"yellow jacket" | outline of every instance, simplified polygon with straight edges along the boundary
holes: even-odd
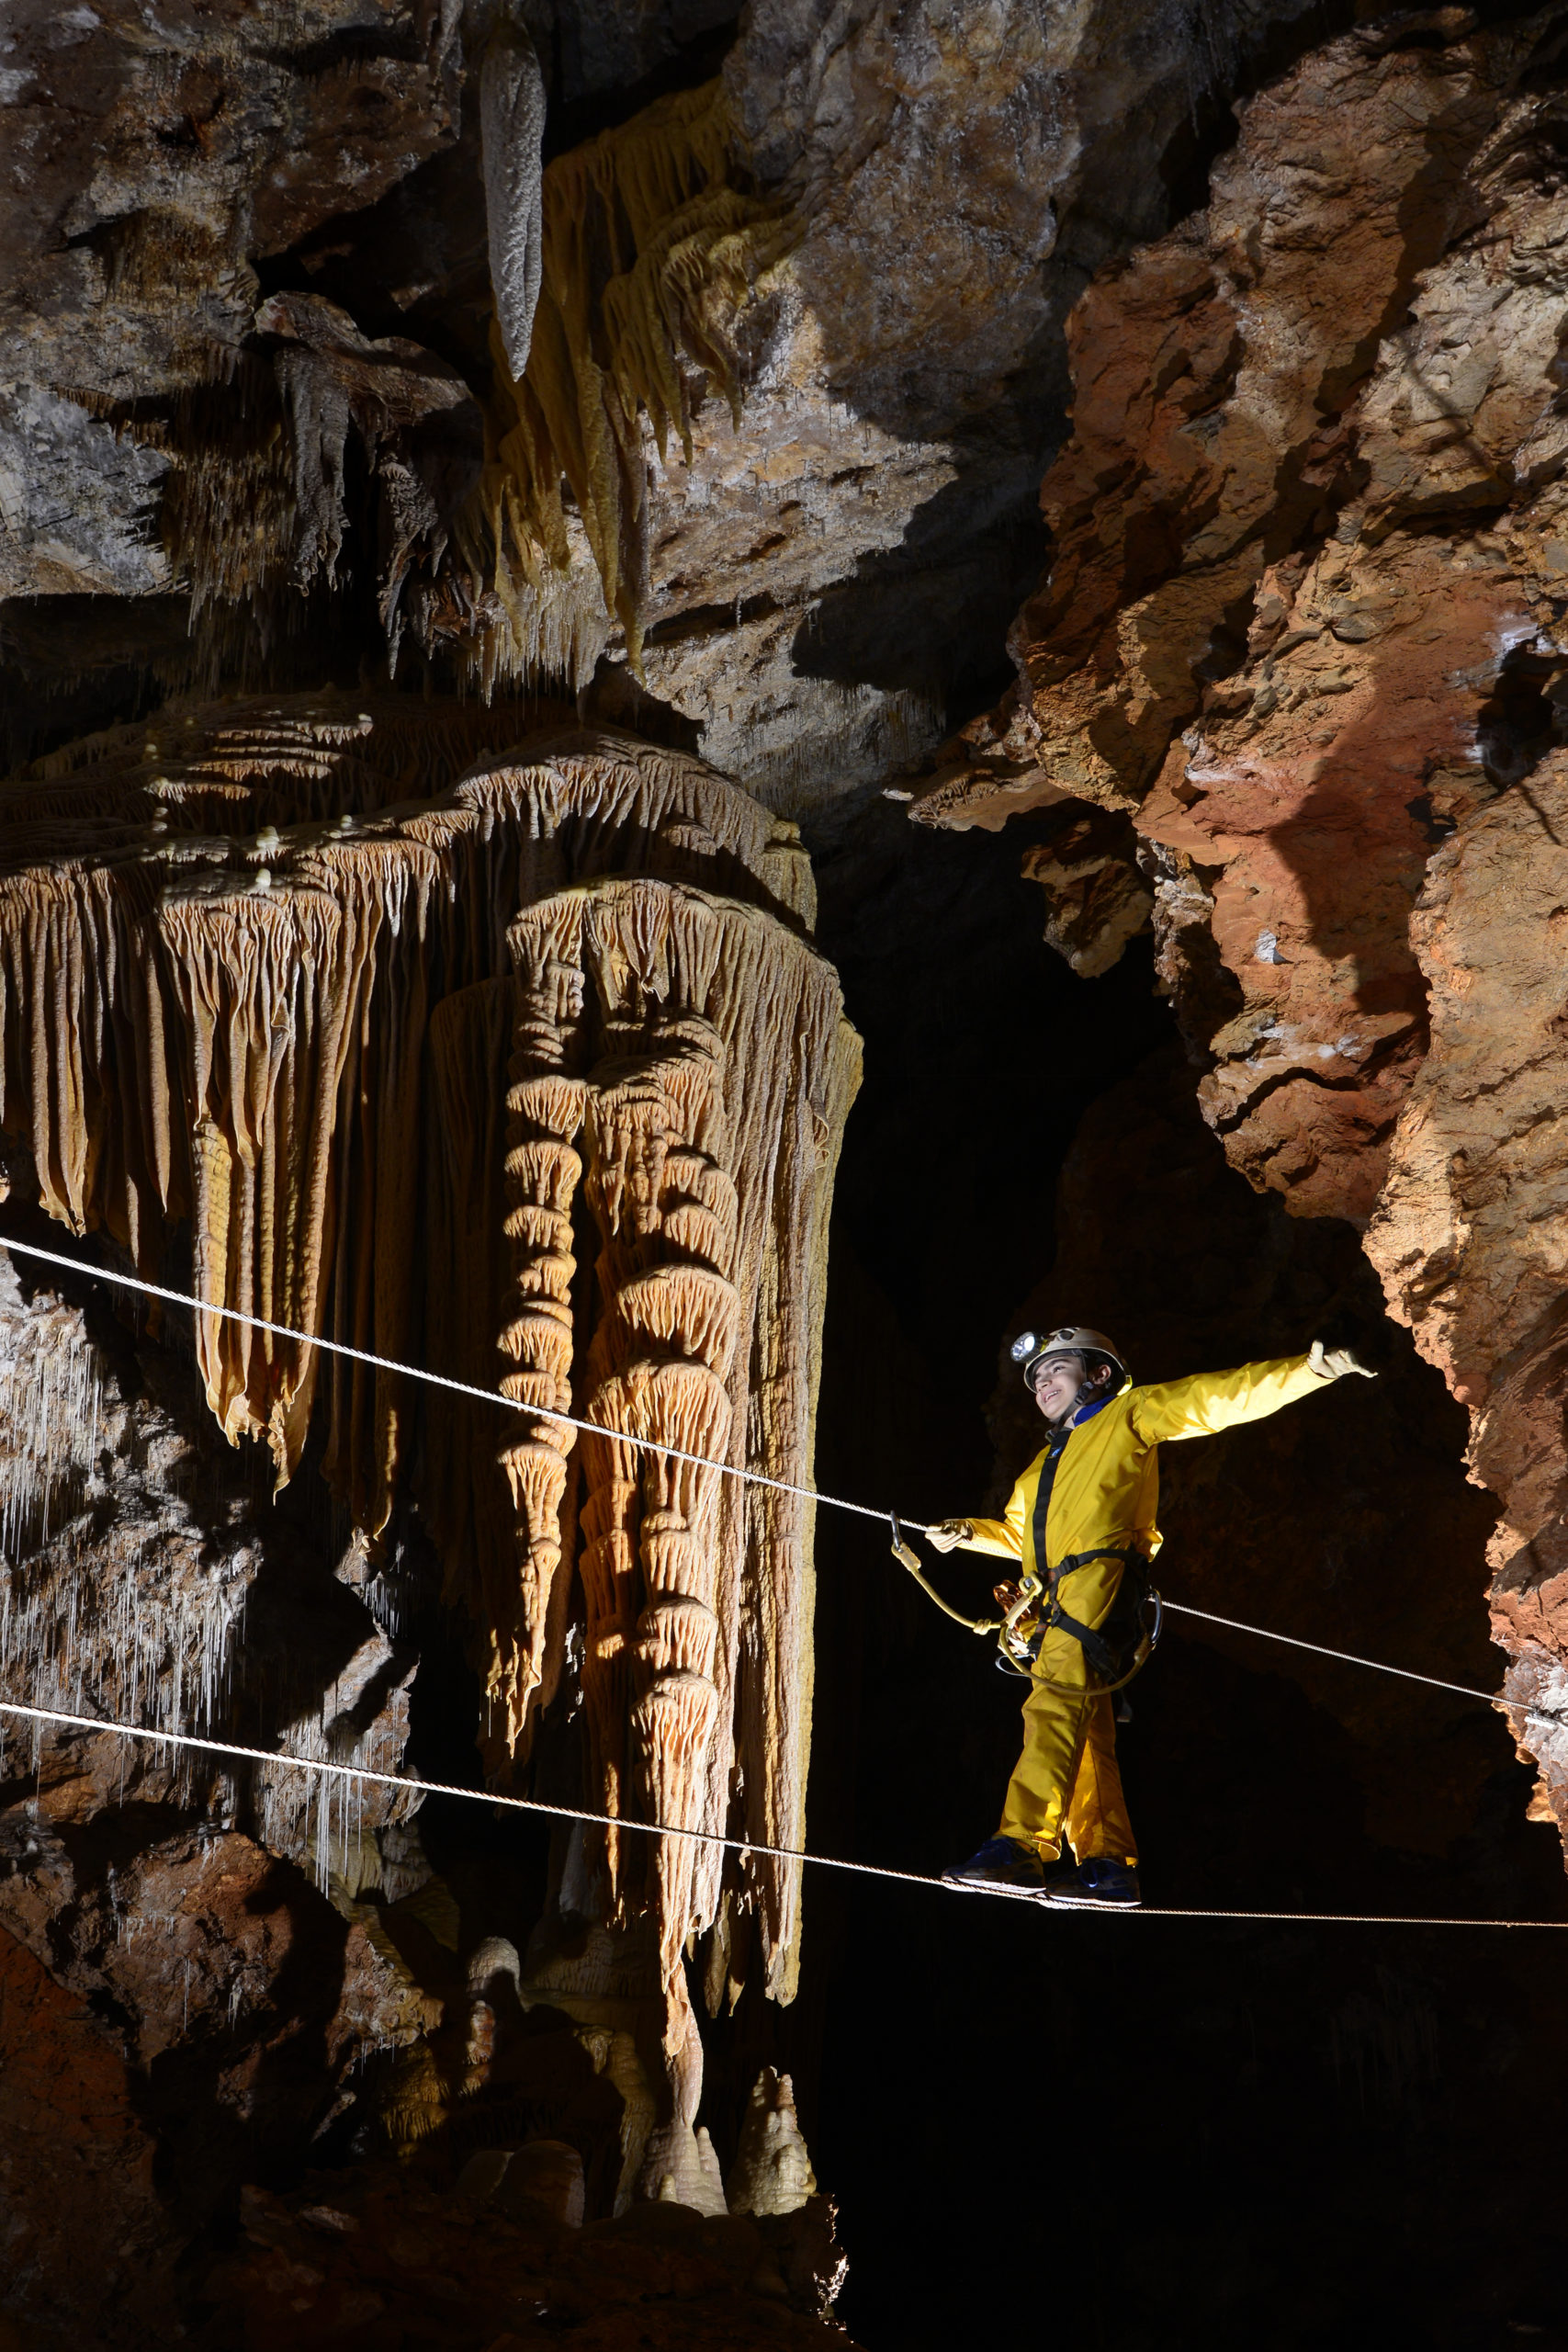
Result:
[[[1127,1380],[1111,1402],[1071,1431],[1058,1464],[1047,1510],[1045,1564],[1034,1560],[1033,1513],[1045,1450],[1036,1456],[1015,1484],[1001,1521],[975,1520],[969,1548],[1017,1560],[1044,1581],[1048,1566],[1103,1546],[1125,1547],[1134,1536],[1151,1555],[1162,1542],[1156,1522],[1158,1489],[1157,1444],[1214,1432],[1266,1416],[1332,1384],[1302,1355],[1139,1388]],[[1105,1561],[1093,1582],[1109,1581],[1100,1612],[1108,1606],[1120,1573]]]

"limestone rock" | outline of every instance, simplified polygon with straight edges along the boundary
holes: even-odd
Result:
[[[1203,1101],[1235,1164],[1306,1212],[1369,1216],[1382,1182],[1393,1124],[1425,1046],[1424,991],[1404,933],[1432,845],[1551,735],[1539,694],[1558,656],[1556,384],[1551,368],[1558,195],[1548,152],[1555,98],[1529,83],[1529,28],[1472,29],[1454,17],[1434,47],[1368,31],[1329,43],[1244,107],[1238,144],[1215,164],[1207,210],[1100,277],[1076,311],[1068,337],[1080,386],[1073,438],[1042,491],[1055,538],[1050,574],[1015,627],[1016,694],[970,732],[915,813],[926,823],[967,824],[1068,796],[1128,811],[1163,871],[1155,916],[1166,974],[1213,1069]],[[1187,935],[1205,913],[1224,990]]]
[[[1504,1511],[1492,1545],[1494,1635],[1513,1658],[1506,1687],[1512,1701],[1561,1710],[1568,1634],[1563,1610],[1568,1472],[1562,1438],[1561,1249],[1559,1207],[1568,1175],[1561,1143],[1562,972],[1559,946],[1568,834],[1568,756],[1553,751],[1532,773],[1527,789],[1506,792],[1470,816],[1433,857],[1412,933],[1431,994],[1431,1045],[1398,1119],[1389,1176],[1366,1242],[1393,1308],[1471,1413],[1472,1473],[1501,1498]],[[1511,1717],[1523,1747],[1542,1763],[1545,1794],[1560,1825],[1568,1825],[1568,1740],[1547,1721]]]
[[[562,2141],[543,2139],[527,2142],[513,2154],[493,2195],[504,2211],[537,2208],[565,2228],[578,2229],[582,2226],[586,2206],[582,2161],[576,2148]]]
[[[810,1475],[832,1170],[860,1064],[834,974],[808,943],[812,881],[795,831],[696,761],[615,734],[554,730],[497,753],[473,713],[384,698],[351,711],[332,699],[188,712],[141,745],[120,734],[55,757],[18,786],[0,869],[0,1114],[16,1191],[81,1233],[103,1227],[150,1272],[189,1220],[197,1370],[229,1444],[265,1437],[284,1485],[299,1466],[319,1407],[323,1465],[356,1531],[332,1583],[332,1670],[274,1685],[269,1739],[293,1755],[396,1773],[407,1736],[412,1651],[360,1599],[392,1564],[413,1481],[450,1583],[470,1609],[498,1716],[494,1764],[525,1757],[541,1707],[567,1678],[578,1602],[586,1784],[613,1821],[802,1845],[813,1668]],[[58,1631],[80,1582],[48,1550],[49,1518],[102,1485],[105,1423],[123,1448],[147,1419],[99,1402],[100,1368],[61,1315],[23,1311],[0,1431],[19,1461],[13,1506],[27,1602],[4,1623],[29,1660],[57,1646],[77,1711],[188,1718],[186,1654],[196,1645],[206,1722],[225,1724],[252,1554],[197,1586],[200,1623],[171,1615],[157,1650],[136,1589],[152,1552],[130,1521],[94,1557],[126,1568],[96,1650]],[[259,1765],[246,1781],[262,1840],[309,1857],[354,1924],[348,2043],[412,2044],[384,2107],[394,2143],[414,2145],[507,2075],[493,1979],[519,1978],[511,1947],[476,1954],[459,2050],[429,2041],[420,1989],[388,1962],[364,1894],[383,1883],[376,1837],[407,1818],[410,1799]],[[682,1952],[726,1907],[755,1910],[767,1990],[792,1996],[800,1934],[799,1867],[612,1827],[600,1905],[626,1929],[651,1910],[660,1961],[638,1995],[659,2018],[665,2067],[662,2177],[721,2211],[716,2163],[694,2135],[703,2068]],[[497,1399],[409,1396],[399,1375],[320,1358],[316,1334],[394,1363],[429,1361]],[[630,2120],[639,2109],[614,2027],[589,2075]],[[50,1819],[88,1814],[101,1799],[90,1771],[51,1771]],[[306,347],[338,327],[289,297]],[[577,1440],[552,1408],[626,1433]],[[786,1482],[752,1499],[726,1466]],[[591,1220],[599,1246],[585,1280],[577,1254]]]
[[[0,2220],[7,2247],[6,2305],[12,2314],[55,2340],[103,2340],[100,2332],[154,2324],[175,2246],[153,2188],[154,2143],[137,2115],[130,2073],[101,2026],[20,1942],[0,1928]],[[102,2261],[82,2259],[88,2246],[103,2249]]]
[[[608,2345],[629,2339],[656,2352],[854,2352],[842,2332],[790,2292],[763,2227],[751,2221],[657,2203],[578,2231],[521,2200],[514,2211],[443,2196],[387,2165],[321,2176],[288,2196],[248,2188],[242,2207],[243,2235],[235,2251],[205,2262],[201,2299],[211,2315],[198,2339],[205,2346],[269,2346],[305,2341],[349,2352],[368,2327],[401,2324],[488,2346],[546,2345],[564,2328]]]
[[[502,680],[586,687],[599,660],[640,673],[704,754],[785,809],[832,805],[918,757],[940,737],[948,695],[971,689],[1032,571],[1032,490],[1059,429],[1058,321],[1109,245],[1159,232],[1168,207],[1167,162],[1207,102],[1306,11],[1298,0],[1215,0],[1200,38],[1180,13],[1156,12],[1128,40],[1121,9],[857,7],[838,18],[799,0],[770,0],[736,26],[705,1],[541,0],[529,11],[318,0],[278,49],[229,6],[141,45],[118,17],[26,21],[7,55],[8,124],[26,167],[7,200],[9,284],[0,293],[12,374],[62,413],[56,439],[90,458],[65,470],[35,435],[18,441],[16,512],[26,519],[6,570],[18,590],[177,591],[191,631],[178,682],[307,678],[300,642],[331,608],[319,588],[305,617],[300,587],[342,560],[378,572],[388,646],[461,672],[488,693]],[[459,414],[386,433],[360,397],[349,435],[343,365],[394,343],[429,377],[454,369],[470,397]],[[666,94],[602,129],[575,107],[674,62]],[[131,665],[167,690],[172,662],[152,609],[123,624]],[[340,314],[333,365],[276,331],[279,307]],[[76,630],[44,642],[45,679],[91,673]],[[350,516],[355,456],[367,455],[373,494]],[[257,263],[281,289],[258,305]]]

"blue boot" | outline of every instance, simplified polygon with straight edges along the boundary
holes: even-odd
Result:
[[[1106,1907],[1133,1908],[1141,1905],[1141,1894],[1136,1870],[1110,1857],[1086,1858],[1072,1873],[1054,1874],[1044,1890],[1050,1903],[1073,1907]]]
[[[1007,1891],[1039,1895],[1043,1889],[1044,1873],[1036,1849],[1003,1836],[987,1840],[969,1860],[942,1872],[943,1883],[969,1891]]]

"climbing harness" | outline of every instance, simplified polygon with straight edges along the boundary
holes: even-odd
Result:
[[[392,1788],[416,1796],[433,1795],[653,1837],[684,1838],[696,1845],[950,1892],[936,1875],[724,1836],[716,1832],[622,1816],[228,1742],[220,1739],[0,1699],[0,1717],[229,1758],[344,1783]],[[523,1411],[814,1502],[891,1524],[895,1555],[950,1618],[979,1634],[998,1634],[1028,1611],[1027,1596],[1000,1620],[972,1619],[950,1606],[928,1581],[904,1532],[931,1532],[927,1524],[902,1521],[896,1514],[540,1407],[222,1306],[6,1237],[0,1248],[197,1312],[230,1320],[513,1411]],[[1155,1645],[1168,1611],[1466,1697],[1525,1718],[1562,1726],[1562,1713],[1213,1614],[1150,1594],[1156,1623],[1138,1642],[1134,1673]],[[1522,1920],[1418,1916],[1255,1911],[1146,1905],[1092,1916],[1242,1922],[1568,1931],[1568,1920]],[[988,1890],[997,1899],[1034,1902],[1033,1894],[998,1888]],[[1085,1553],[1059,1565],[1061,1572],[1098,1555]],[[1077,1634],[1077,1623],[1069,1620],[1062,1628]]]
[[[1021,1579],[1018,1598],[1001,1618],[971,1617],[952,1605],[930,1581],[895,1512],[889,1514],[892,1555],[947,1617],[979,1635],[998,1635],[999,1668],[1075,1699],[1086,1695],[1084,1686],[1060,1686],[1040,1674],[1036,1661],[1044,1632],[1057,1628],[1077,1641],[1098,1682],[1088,1686],[1089,1696],[1112,1696],[1125,1690],[1156,1648],[1163,1628],[1164,1600],[1147,1582],[1147,1558],[1138,1546],[1089,1551],[1067,1556],[1051,1574],[1052,1595],[1059,1577],[1100,1556],[1123,1560],[1123,1589],[1134,1579],[1131,1606],[1122,1616],[1122,1592],[1119,1590],[1107,1627],[1097,1632],[1066,1613],[1053,1596],[1031,1632],[1024,1625],[1046,1588],[1032,1573]],[[1111,1632],[1109,1627],[1121,1615],[1123,1621]]]
[[[1038,1658],[1045,1632],[1058,1629],[1078,1643],[1097,1683],[1089,1685],[1089,1696],[1111,1696],[1122,1692],[1152,1656],[1163,1631],[1163,1598],[1148,1580],[1148,1556],[1135,1544],[1121,1548],[1106,1547],[1068,1555],[1051,1571],[1047,1587],[1032,1573],[1021,1578],[1019,1598],[1005,1619],[998,1648],[998,1667],[1063,1696],[1082,1697],[1083,1687],[1055,1684],[1039,1671]],[[1108,1617],[1100,1630],[1092,1629],[1063,1610],[1054,1595],[1061,1577],[1102,1556],[1122,1560],[1123,1575]],[[1023,1635],[1020,1623],[1043,1593],[1047,1600],[1032,1635]],[[1118,1709],[1122,1721],[1129,1715]]]
[[[998,1668],[1066,1697],[1083,1698],[1086,1686],[1058,1684],[1040,1672],[1038,1659],[1045,1633],[1057,1629],[1079,1644],[1093,1680],[1087,1687],[1087,1696],[1116,1696],[1123,1692],[1156,1647],[1162,1628],[1161,1596],[1150,1586],[1148,1555],[1134,1543],[1074,1553],[1049,1568],[1045,1579],[1032,1571],[1021,1579],[1016,1597],[1001,1619],[971,1618],[952,1606],[928,1579],[895,1514],[891,1514],[893,1555],[943,1612],[976,1634],[998,1635]],[[1102,1557],[1122,1561],[1122,1574],[1106,1622],[1096,1630],[1068,1613],[1056,1597],[1061,1577]],[[1055,1476],[1077,1414],[1052,1430],[1042,1461],[1032,1521],[1033,1555],[1037,1562],[1047,1557],[1046,1525]],[[1122,1698],[1116,1711],[1120,1721],[1130,1719],[1131,1706]],[[1034,1345],[1034,1335],[1026,1332],[1012,1351]],[[1098,1339],[1100,1335],[1074,1332],[1071,1337]]]

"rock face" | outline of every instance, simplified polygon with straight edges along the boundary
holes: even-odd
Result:
[[[1397,1313],[1471,1411],[1472,1469],[1505,1506],[1492,1546],[1495,1636],[1510,1654],[1509,1696],[1560,1713],[1564,1682],[1563,1525],[1568,1513],[1568,1469],[1562,1442],[1559,1240],[1562,979],[1558,944],[1562,923],[1568,763],[1551,752],[1532,771],[1526,789],[1506,793],[1472,817],[1433,857],[1411,931],[1430,990],[1431,1044],[1395,1128],[1390,1171],[1366,1245]],[[1568,1741],[1539,1716],[1519,1723],[1525,1747],[1542,1765],[1541,1800],[1568,1826]]]
[[[786,2352],[839,2352],[848,2339],[830,2323],[789,2309],[785,2270],[765,2225],[739,2216],[714,2219],[660,2203],[581,2231],[558,2221],[537,2198],[489,2196],[479,2184],[456,2199],[423,2195],[387,2175],[367,2185],[325,2177],[288,2199],[251,2190],[243,2211],[243,2246],[204,2282],[211,2319],[198,2340],[212,2346],[354,2346],[368,2328],[398,2324],[446,2352],[486,2352],[489,2346],[546,2346],[568,2328],[585,2345],[610,2348],[631,2341],[664,2352],[723,2352],[740,2344],[778,2345]]]
[[[138,2320],[155,2312],[174,2247],[153,2189],[154,2143],[137,2119],[130,2071],[89,2015],[22,1944],[0,1930],[0,2028],[4,2034],[5,2154],[0,2174],[7,2241],[7,2307],[15,2315],[46,2328],[62,2321],[93,2337],[127,2311]],[[108,2258],[98,2265],[81,2262],[84,2245],[102,2245],[110,2214]]]
[[[241,10],[209,13],[186,39],[36,12],[11,37],[5,89],[21,153],[3,308],[17,358],[0,585],[11,593],[184,598],[192,637],[183,650],[149,605],[113,651],[158,685],[315,683],[301,631],[339,631],[335,582],[372,583],[389,648],[482,684],[568,682],[624,699],[635,672],[703,754],[784,809],[831,804],[897,770],[938,738],[950,695],[971,694],[1033,568],[1032,490],[1060,426],[1059,320],[1108,249],[1166,225],[1169,176],[1201,108],[1306,12],[1295,0],[1225,0],[1197,41],[1183,20],[1155,11],[1129,40],[1122,10],[854,8],[842,17],[783,0],[750,10],[725,55],[701,6],[376,7],[346,12],[326,1],[270,48]],[[109,649],[41,642],[13,640],[19,695],[96,672]],[[596,96],[681,52],[676,86],[649,106],[595,113]]]
[[[1472,1409],[1473,1473],[1503,1498],[1494,1623],[1517,1662],[1508,1689],[1532,1699],[1560,1689],[1556,1537],[1563,1483],[1556,1368],[1555,944],[1564,447],[1558,340],[1563,198],[1554,141],[1562,102],[1545,17],[1485,29],[1457,15],[1360,31],[1328,44],[1242,108],[1238,144],[1215,165],[1207,209],[1099,278],[1068,329],[1077,389],[1073,436],[1041,492],[1055,538],[1050,573],[1014,625],[1017,688],[958,742],[914,813],[927,824],[999,824],[1017,808],[1062,806],[1065,854],[1030,855],[1055,910],[1046,931],[1088,971],[1114,956],[1149,886],[1160,970],[1203,1071],[1199,1096],[1233,1163],[1295,1212],[1359,1221],[1393,1309]],[[1562,1803],[1556,1733],[1535,1724],[1554,1803]]]
[[[998,714],[972,729],[952,773],[919,807],[930,823],[998,822],[1008,810],[1072,796],[1134,814],[1169,982],[1213,1067],[1203,1098],[1235,1162],[1304,1212],[1368,1216],[1382,1182],[1393,1118],[1425,1046],[1424,992],[1405,932],[1431,844],[1503,784],[1551,731],[1540,686],[1557,661],[1555,284],[1550,261],[1560,199],[1549,146],[1557,96],[1530,79],[1539,35],[1528,26],[1436,44],[1371,33],[1331,44],[1245,107],[1237,148],[1216,165],[1208,209],[1095,284],[1069,334],[1079,388],[1074,437],[1042,492],[1056,539],[1049,580],[1015,625],[1020,686]],[[1190,974],[1194,917],[1218,950]]]

